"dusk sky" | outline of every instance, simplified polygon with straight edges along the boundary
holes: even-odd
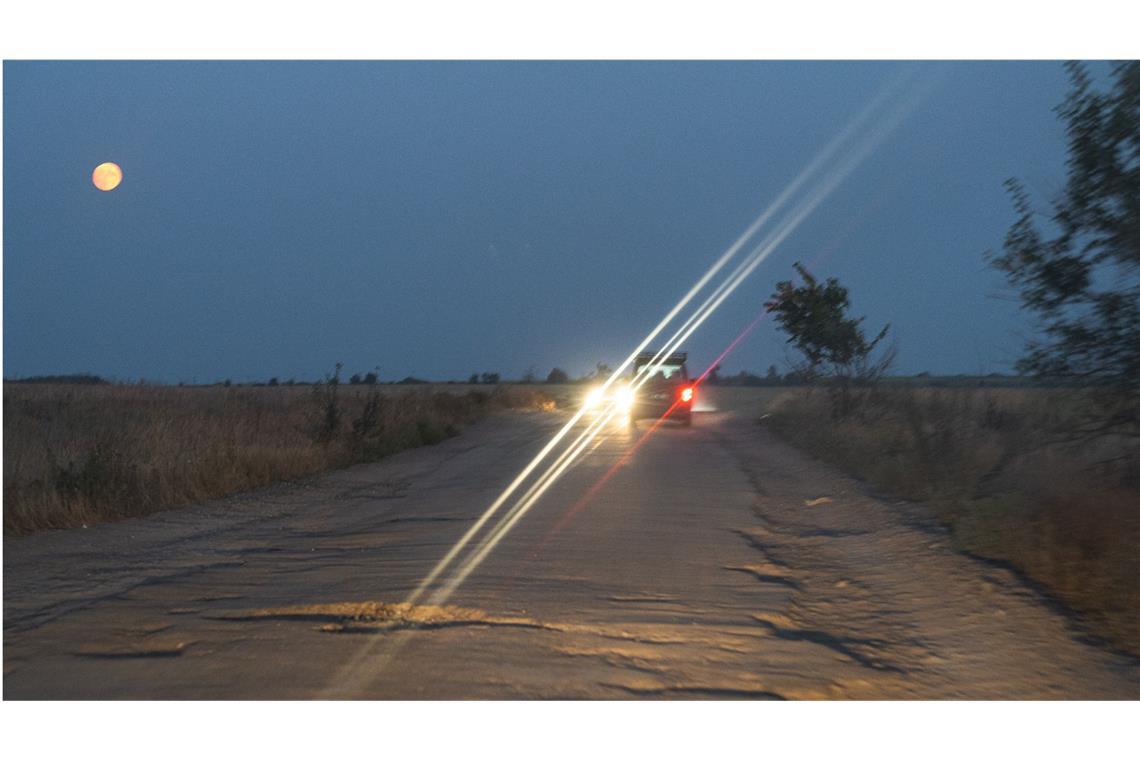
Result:
[[[491,370],[516,378],[532,365],[543,377],[553,365],[581,375],[599,361],[617,364],[828,140],[900,69],[935,69],[936,63],[788,63],[18,62],[4,62],[4,376],[88,372],[121,379],[199,382],[317,378],[342,360],[347,374],[380,367],[381,378],[451,379]],[[1052,109],[1068,89],[1061,63],[950,63],[938,85],[897,130],[732,296],[687,344],[696,369],[702,369],[755,317],[777,280],[788,278],[797,259],[845,284],[870,329],[889,321],[898,332],[898,372],[943,374],[1011,371],[1026,325],[982,254],[999,246],[1014,215],[1001,183],[1017,175],[1041,201],[1064,186],[1064,133]],[[784,365],[784,339],[765,321],[724,362],[726,372]],[[122,165],[122,185],[108,193],[91,185],[93,167],[107,160]]]

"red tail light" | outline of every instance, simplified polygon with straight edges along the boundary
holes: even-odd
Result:
[[[680,396],[681,402],[691,402],[693,398],[693,387],[686,387],[681,390]]]

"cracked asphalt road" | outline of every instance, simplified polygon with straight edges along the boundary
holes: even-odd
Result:
[[[584,504],[578,501],[628,449],[637,434],[618,426],[549,492],[442,609],[401,607],[404,598],[565,419],[564,414],[510,413],[485,421],[450,441],[316,479],[117,524],[4,539],[4,698],[677,698],[1140,698],[1140,664],[1089,642],[1066,616],[1009,573],[953,552],[945,534],[912,518],[913,510],[877,499],[860,484],[791,449],[754,422],[767,397],[762,390],[708,389],[703,396],[714,410],[696,415],[692,428],[664,425]]]

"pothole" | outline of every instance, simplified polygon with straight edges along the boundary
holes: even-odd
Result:
[[[143,642],[127,642],[107,645],[85,644],[71,654],[79,657],[99,659],[169,658],[178,657],[196,642],[180,640],[154,640]]]
[[[407,603],[389,603],[374,601],[360,601],[286,606],[239,611],[215,615],[212,619],[231,621],[289,620],[322,623],[318,630],[325,632],[340,633],[364,632],[401,628],[436,628],[469,625],[518,627],[550,629],[554,627],[525,616],[496,616],[479,609],[453,606],[415,605]]]

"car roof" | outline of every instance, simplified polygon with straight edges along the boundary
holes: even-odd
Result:
[[[684,364],[687,360],[687,352],[675,352],[662,359],[658,359],[658,352],[642,352],[636,356],[635,363],[639,365],[650,362],[656,359],[663,364]]]

